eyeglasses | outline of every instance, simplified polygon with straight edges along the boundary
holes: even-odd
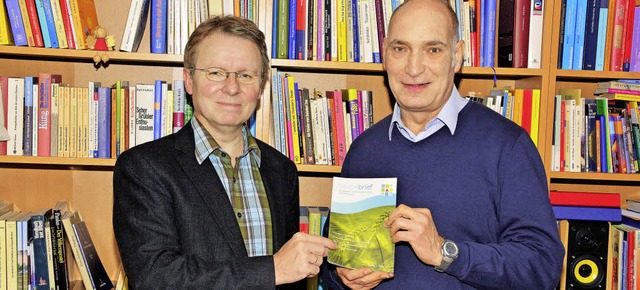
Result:
[[[239,83],[247,85],[254,84],[262,78],[251,71],[240,71],[236,72],[226,71],[223,69],[214,67],[206,68],[206,69],[194,67],[191,69],[204,72],[207,79],[211,81],[220,82],[224,81],[228,78],[231,73],[235,74],[235,78]]]

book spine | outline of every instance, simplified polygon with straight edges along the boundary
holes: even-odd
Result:
[[[587,0],[577,0],[576,21],[575,27],[574,46],[574,50],[572,62],[572,69],[576,70],[580,70],[583,68],[584,50],[584,45],[586,29],[585,25],[587,10]]]
[[[289,9],[288,14],[289,12],[288,23],[288,59],[296,59],[297,54],[296,53],[297,46],[296,39],[296,33],[297,11],[297,0],[289,0]]]
[[[111,138],[111,133],[110,135],[111,128],[110,123],[111,125],[111,103],[110,88],[104,87],[99,87],[98,90],[98,158],[110,158],[111,156],[110,148]]]
[[[601,4],[600,5],[601,0],[587,0],[585,24],[584,49],[582,66],[581,69],[586,70],[595,70],[595,66],[597,49],[597,44],[599,24],[599,20],[600,14],[599,12]]]
[[[633,25],[631,32],[632,33],[630,55],[629,71],[636,72],[640,71],[640,61],[637,56],[640,56],[640,6],[635,6],[633,9],[635,10],[634,15],[635,15]]]
[[[184,126],[184,109],[186,100],[184,84],[184,80],[174,80],[174,87],[173,85],[174,93],[174,101],[173,124],[173,133],[175,133],[179,130]]]
[[[352,26],[349,28],[352,29],[353,39],[352,43],[353,47],[353,62],[361,62],[360,58],[361,54],[360,43],[360,37],[362,33],[359,22],[361,21],[359,17],[358,0],[351,0],[351,11],[351,17]]]
[[[46,21],[46,27],[48,30],[48,34],[50,42],[51,48],[60,48],[59,44],[56,31],[51,4],[49,0],[36,0],[36,6],[41,1],[40,5],[42,5],[42,12],[44,12],[44,21]],[[41,28],[45,30],[45,26],[42,23],[42,17],[41,19]]]
[[[296,8],[295,31],[295,55],[294,59],[301,60],[305,60],[305,47],[306,27],[307,15],[306,4],[307,0],[296,0]]]
[[[60,9],[64,31],[67,43],[69,49],[75,49],[76,47],[75,42],[75,38],[74,34],[73,25],[71,22],[71,13],[70,15],[68,0],[59,0]]]
[[[161,138],[162,113],[162,80],[156,80],[154,90],[154,99],[153,122],[153,136],[154,140]]]
[[[3,15],[0,15],[0,44],[13,44],[13,40],[11,36],[11,27],[5,5],[0,5],[0,11]],[[32,31],[25,0],[18,0],[22,21],[24,27],[26,40],[27,40],[27,45],[31,47],[35,47],[35,43]]]
[[[485,32],[483,41],[484,48],[485,46],[484,66],[490,67],[494,67],[495,51],[495,45],[496,23],[496,11],[497,5],[496,0],[486,0],[484,8],[484,15],[486,19],[484,28]],[[529,36],[527,34],[527,52],[528,50],[529,40]],[[530,2],[534,2],[536,0],[527,0]],[[531,12],[531,7],[527,10]],[[523,67],[527,67],[526,63]],[[524,60],[527,62],[528,58]],[[527,25],[528,28],[531,25]],[[530,15],[528,18],[530,19]]]
[[[622,71],[623,65],[623,57],[622,44],[625,22],[625,3],[628,1],[622,0],[608,0],[614,2],[613,21],[613,27],[611,27],[613,33],[611,46],[610,63],[610,71]]]
[[[598,22],[597,40],[595,62],[595,71],[604,71],[605,56],[606,38],[608,27],[608,4],[610,0],[600,0],[601,5],[600,5]]]
[[[50,156],[50,136],[51,132],[50,107],[50,93],[52,78],[53,77],[49,74],[40,73],[38,80],[39,87],[38,92],[38,119],[38,156]]]
[[[33,241],[32,239],[33,246],[34,256],[35,265],[34,266],[36,281],[38,281],[38,289],[48,290],[50,280],[49,276],[48,267],[46,245],[46,239],[44,229],[44,217],[41,215],[35,215],[31,217]]]
[[[151,11],[151,47],[150,49],[151,53],[162,54],[166,54],[167,50],[167,0],[153,0],[153,3]]]
[[[33,136],[33,106],[34,102],[33,93],[33,77],[27,76],[24,79],[24,116],[23,139],[23,156],[32,156],[32,150],[33,146],[32,144]]]
[[[526,68],[528,64],[528,53],[529,35],[531,0],[516,0],[514,5],[516,13],[514,24],[514,31],[513,35],[514,39],[514,45],[513,52],[514,50],[513,67],[518,68]]]
[[[376,12],[371,14],[372,19],[372,27],[375,22],[377,29],[375,30],[377,33],[378,48],[377,46],[378,55],[374,52],[374,62],[378,63],[382,63],[383,43],[385,36],[385,26],[382,8],[382,0],[373,0],[375,5],[372,5],[372,9]],[[374,45],[376,43],[374,38]]]
[[[18,0],[6,0],[5,2],[7,15],[9,20],[13,37],[14,43],[17,46],[25,46],[28,44],[24,25],[19,5]]]
[[[69,46],[65,32],[65,27],[63,21],[63,16],[62,11],[59,0],[49,0],[49,4],[51,7],[52,15],[54,23],[54,27],[56,35],[58,40],[59,48],[65,48],[63,49],[69,48]]]
[[[305,141],[305,150],[304,152],[305,164],[315,164],[314,149],[314,135],[312,123],[311,108],[309,90],[304,87],[301,91],[301,97],[303,104],[304,125]]]

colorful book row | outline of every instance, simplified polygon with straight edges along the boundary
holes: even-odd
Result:
[[[87,39],[99,24],[94,0],[4,0],[4,5],[0,5],[0,45],[6,45],[13,44],[17,46],[22,46],[71,49],[87,49]]]
[[[0,143],[0,155],[77,157],[82,158],[115,158],[126,149],[178,131],[192,115],[191,105],[187,104],[183,81],[175,80],[172,85],[160,80],[152,84],[141,84],[129,85],[129,81],[117,81],[112,87],[104,87],[98,82],[90,82],[87,87],[75,87],[62,83],[62,75],[41,74],[37,77],[0,77],[0,93],[5,121],[10,140]]]
[[[272,104],[274,140],[275,147],[298,164],[341,165],[352,141],[373,124],[372,92],[353,89],[339,89],[328,91],[304,88],[295,81],[294,76],[273,69]]]

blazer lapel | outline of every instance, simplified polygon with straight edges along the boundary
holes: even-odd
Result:
[[[175,157],[187,176],[192,182],[202,199],[209,209],[209,215],[213,221],[217,224],[222,234],[233,250],[235,255],[240,256],[247,256],[246,247],[227,194],[213,166],[210,162],[206,161],[199,165],[194,155],[195,149],[193,129],[189,122],[177,133],[175,147],[178,152]]]

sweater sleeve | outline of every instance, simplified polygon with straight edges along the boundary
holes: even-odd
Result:
[[[556,222],[548,197],[548,190],[545,172],[537,150],[524,131],[513,145],[504,149],[500,157],[498,172],[498,190],[495,207],[499,220],[499,241],[493,244],[482,244],[470,241],[458,241],[459,257],[446,272],[456,277],[464,283],[483,289],[493,289],[497,287],[501,289],[553,289],[559,281],[564,257],[564,249],[560,241]]]

